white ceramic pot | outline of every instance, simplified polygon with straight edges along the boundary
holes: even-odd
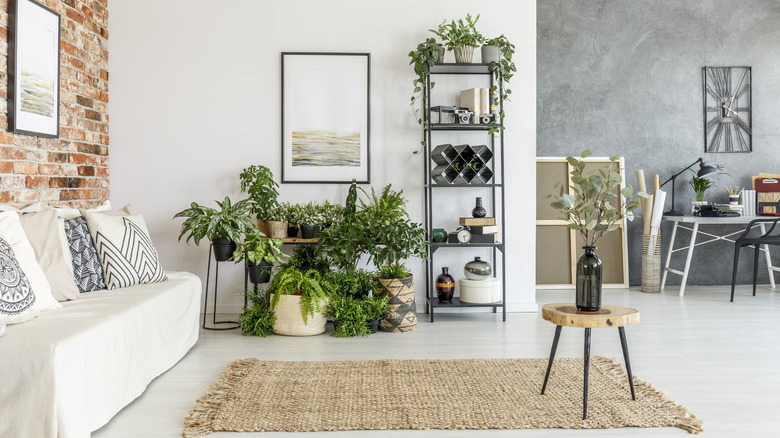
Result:
[[[325,332],[326,319],[325,312],[327,305],[324,301],[320,303],[320,307],[321,311],[308,316],[307,321],[304,322],[301,312],[301,297],[294,295],[280,295],[277,307],[273,310],[276,320],[272,328],[275,333],[280,335],[295,336],[306,336],[317,335]],[[273,301],[273,294],[270,299]]]
[[[459,46],[454,49],[456,63],[472,63],[474,47],[470,46]]]
[[[470,280],[466,278],[459,278],[460,294],[460,301],[466,303],[482,304],[487,303],[493,303],[501,301],[500,280],[497,278],[490,278],[483,280]]]

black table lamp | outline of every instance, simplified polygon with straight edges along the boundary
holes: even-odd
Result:
[[[697,177],[702,177],[711,173],[716,172],[716,168],[705,163],[701,157],[693,163],[686,167],[676,174],[671,177],[660,186],[663,187],[667,183],[671,181],[672,183],[672,197],[671,210],[664,212],[664,215],[671,216],[682,216],[683,214],[675,210],[675,179],[687,170],[691,168],[696,164],[699,163],[700,167],[697,173]]]

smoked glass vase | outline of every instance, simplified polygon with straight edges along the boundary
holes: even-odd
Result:
[[[448,267],[442,267],[442,274],[437,277],[436,281],[437,297],[439,301],[448,302],[452,300],[454,294],[455,286],[455,281],[453,277],[448,273]]]
[[[601,305],[602,285],[602,263],[595,253],[597,247],[591,246],[584,246],[585,253],[578,259],[576,269],[576,306],[578,311],[593,312],[600,310]]]

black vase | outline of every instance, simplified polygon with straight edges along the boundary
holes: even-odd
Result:
[[[593,312],[600,310],[601,305],[602,287],[602,263],[595,253],[597,247],[591,246],[584,246],[585,253],[578,260],[576,270],[576,306],[579,311]]]
[[[440,301],[448,302],[452,300],[454,294],[455,286],[455,281],[453,277],[448,273],[448,267],[442,267],[442,274],[437,277],[436,282],[437,296]]]
[[[263,261],[256,265],[250,261],[247,260],[246,265],[248,270],[249,276],[249,281],[254,284],[259,284],[268,283],[270,280],[270,276],[273,265],[267,262]]]
[[[228,260],[236,250],[236,244],[228,239],[221,238],[217,238],[212,240],[212,246],[214,254],[215,259],[219,262],[223,262]]]
[[[305,225],[301,225],[301,235],[302,239],[313,239],[314,235],[314,226]]]
[[[294,238],[296,238],[298,236],[299,228],[297,227],[292,226],[288,225],[287,230],[287,237]]]
[[[476,205],[474,209],[472,211],[472,216],[475,218],[484,218],[486,215],[486,210],[482,205],[482,198],[477,196],[476,201]]]

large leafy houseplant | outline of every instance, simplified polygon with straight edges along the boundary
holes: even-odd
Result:
[[[620,191],[624,199],[621,204],[620,198],[614,190],[622,184],[622,176],[617,166],[618,157],[609,157],[610,164],[603,168],[587,171],[584,159],[592,154],[590,150],[584,150],[579,159],[572,157],[565,158],[572,167],[570,192],[566,193],[566,188],[558,182],[555,187],[556,192],[545,197],[555,199],[550,205],[559,212],[563,219],[569,222],[568,227],[580,234],[586,246],[593,247],[603,235],[619,228],[618,222],[624,218],[631,221],[634,217],[632,211],[640,206],[640,197],[647,197],[646,193],[638,191],[634,197],[633,189],[629,184]]]
[[[194,241],[196,247],[204,237],[210,240],[219,239],[226,239],[234,243],[239,243],[242,236],[251,232],[255,229],[249,214],[254,209],[254,201],[250,199],[244,199],[233,204],[227,195],[222,202],[215,201],[220,209],[203,206],[193,201],[189,208],[175,214],[174,218],[184,217],[186,219],[182,224],[178,238],[179,242],[186,234],[186,242]]]
[[[264,221],[268,220],[267,216],[269,209],[277,204],[277,198],[279,194],[277,190],[279,184],[274,181],[272,172],[268,167],[260,165],[251,165],[243,170],[239,176],[241,184],[241,191],[247,193],[253,201],[252,213],[256,215],[258,220]]]
[[[358,188],[354,179],[348,193],[341,222],[338,226],[334,225],[321,231],[319,245],[324,253],[337,268],[354,270],[364,255],[368,254],[370,248],[376,244],[370,233],[370,225],[367,221],[363,212],[357,209]]]

